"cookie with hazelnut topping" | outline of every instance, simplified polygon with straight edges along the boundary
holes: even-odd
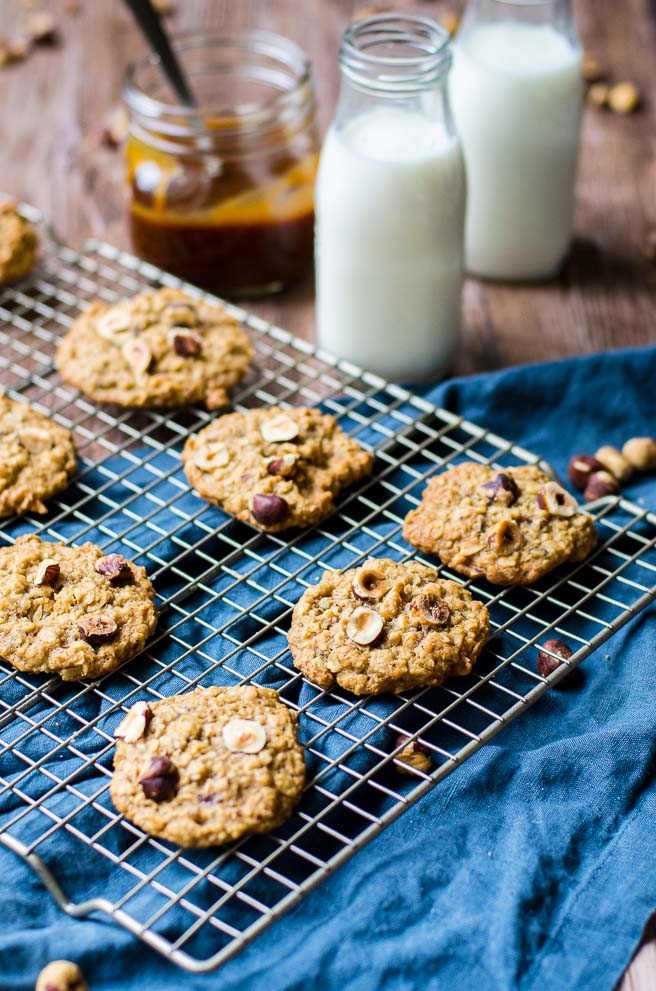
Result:
[[[492,583],[501,585],[530,584],[560,565],[584,560],[595,547],[597,536],[592,518],[583,512],[571,494],[537,467],[528,465],[499,469],[467,461],[431,478],[424,492],[420,505],[406,516],[402,534],[410,544],[425,553],[435,554],[456,571],[470,577],[484,577]]]
[[[457,582],[440,579],[434,569],[414,561],[400,563],[389,559],[368,559],[361,567],[345,571],[326,572],[318,584],[307,589],[294,608],[289,636],[289,644],[295,666],[320,688],[329,689],[336,684],[358,695],[400,691],[441,684],[448,676],[469,674],[490,634],[488,610]]]
[[[137,702],[115,729],[117,741],[110,795],[116,808],[145,832],[185,847],[206,847],[233,841],[247,834],[269,832],[287,819],[301,795],[305,776],[304,752],[297,735],[297,715],[281,702],[276,691],[252,685],[248,686],[198,688],[190,692],[151,703]]]
[[[25,403],[12,400],[5,396],[0,396],[0,517],[18,513],[45,513],[47,509],[43,501],[65,489],[76,468],[75,448],[71,432]]]
[[[228,389],[247,374],[254,351],[246,333],[220,303],[193,298],[181,290],[164,288],[156,291],[146,292],[111,305],[96,301],[76,320],[59,344],[56,360],[62,378],[98,402],[117,404],[124,407],[177,407],[200,402],[211,410],[228,405]]]
[[[59,674],[64,681],[99,677],[109,673],[139,652],[156,628],[157,617],[153,602],[154,590],[145,570],[116,554],[107,556],[91,542],[76,546],[42,541],[33,534],[18,538],[14,545],[0,549],[0,657],[20,671]]]
[[[185,472],[191,484],[203,498],[259,529],[274,532],[318,523],[334,510],[336,497],[342,490],[370,473],[373,459],[371,453],[341,429],[334,417],[314,408],[298,407],[287,409],[272,407],[232,413],[221,416],[187,441],[182,454]]]
[[[23,277],[30,272],[35,265],[38,245],[37,235],[31,224],[20,215],[13,204],[8,201],[0,202],[0,285],[11,283]]]

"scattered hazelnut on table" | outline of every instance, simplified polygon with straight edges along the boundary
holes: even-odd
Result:
[[[651,471],[656,469],[656,438],[648,437],[638,437],[629,439],[623,446],[622,453],[625,459],[635,468],[639,471]]]
[[[582,58],[581,73],[584,79],[588,82],[593,83],[598,81],[604,77],[605,73],[599,61],[592,55],[588,53],[584,53]]]
[[[584,491],[584,498],[587,502],[591,502],[606,496],[619,494],[620,490],[619,484],[613,475],[609,471],[602,470],[591,475]]]
[[[609,106],[610,87],[607,83],[599,82],[589,86],[587,93],[587,101],[598,108],[605,108]]]
[[[621,484],[627,481],[633,475],[634,469],[632,465],[618,449],[610,445],[605,445],[598,449],[594,456],[598,462],[600,462],[603,468],[610,472],[616,479]]]
[[[37,44],[51,44],[57,42],[57,29],[55,20],[52,14],[46,10],[37,10],[32,13],[26,18],[25,27],[28,36]]]
[[[578,454],[571,457],[568,463],[568,478],[573,487],[581,491],[585,489],[588,479],[593,472],[603,470],[605,466],[595,457],[584,454]]]
[[[80,969],[75,963],[65,960],[55,960],[41,970],[36,982],[35,991],[88,991],[88,987]]]
[[[107,116],[104,122],[101,133],[101,140],[104,145],[109,148],[114,149],[118,148],[128,137],[129,119],[127,111],[122,105],[113,109]]]
[[[395,755],[395,760],[402,762],[403,766],[395,765],[398,773],[404,775],[412,775],[414,771],[428,773],[432,766],[432,760],[428,748],[418,740],[413,740],[405,734],[399,734],[394,741],[394,749],[402,747],[399,753]]]
[[[544,643],[539,651],[537,665],[540,675],[544,678],[546,678],[561,666],[562,660],[567,660],[572,656],[573,652],[569,646],[563,641],[559,639],[550,639]],[[551,655],[558,655],[555,657]]]
[[[634,83],[625,81],[616,84],[611,87],[608,99],[608,105],[613,112],[624,115],[634,112],[638,107],[640,103],[640,94],[638,88]]]

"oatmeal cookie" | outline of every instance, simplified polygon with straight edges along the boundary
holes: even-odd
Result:
[[[285,410],[273,407],[228,414],[220,417],[186,442],[182,455],[185,472],[190,482],[202,497],[242,520],[268,532],[276,532],[296,526],[308,526],[318,522],[334,511],[334,500],[341,490],[371,472],[373,456],[342,431],[334,417],[313,408],[296,407]]]
[[[114,804],[129,820],[149,834],[186,847],[206,847],[233,841],[246,834],[268,832],[287,820],[303,789],[305,771],[304,752],[297,738],[297,716],[282,703],[273,689],[246,686],[197,688],[191,692],[152,703],[136,702],[116,730],[117,744],[110,792]]]
[[[19,537],[14,545],[0,549],[0,657],[20,671],[57,673],[66,681],[97,677],[107,674],[140,651],[156,627],[156,612],[153,604],[154,590],[143,568],[116,554],[105,555],[92,542],[77,546],[42,541],[34,535]]]
[[[314,683],[327,690],[336,684],[358,695],[402,691],[413,688],[440,685],[448,676],[469,674],[489,635],[489,617],[486,607],[473,599],[470,593],[456,582],[440,579],[433,569],[414,561],[400,563],[387,559],[369,559],[360,568],[326,573],[318,584],[307,589],[294,608],[289,636],[289,644],[295,666]]]
[[[449,469],[428,481],[420,506],[408,514],[404,522],[403,535],[410,544],[424,552],[437,554],[445,563],[460,573],[472,577],[483,576],[492,583],[501,585],[530,584],[563,563],[581,561],[587,557],[596,544],[597,536],[592,518],[583,512],[573,497],[537,467],[527,466],[499,469],[468,462]]]
[[[43,513],[47,511],[44,500],[65,489],[76,468],[75,449],[71,432],[26,404],[0,396],[0,516],[31,512]]]
[[[76,320],[58,346],[56,363],[62,377],[94,400],[129,407],[175,407],[202,402],[211,410],[228,404],[228,389],[246,375],[254,352],[246,333],[220,304],[198,300],[179,290],[164,288],[153,292],[145,292],[110,306],[96,301]]]
[[[36,233],[32,225],[19,214],[12,202],[0,202],[0,285],[11,283],[25,276],[35,266],[38,242]]]

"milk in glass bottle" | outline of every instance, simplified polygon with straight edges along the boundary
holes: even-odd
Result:
[[[321,153],[315,200],[316,222],[317,327],[320,344],[339,356],[388,378],[414,380],[446,372],[459,336],[464,254],[465,173],[461,149],[451,116],[446,83],[452,57],[448,34],[428,17],[380,15],[356,22],[347,29],[340,52],[342,83],[337,111]]]
[[[557,272],[567,252],[573,232],[574,195],[582,106],[581,50],[574,27],[569,0],[471,0],[455,41],[454,64],[450,85],[454,113],[464,149],[468,182],[466,225],[466,266],[469,273],[493,279],[528,280],[549,278]]]

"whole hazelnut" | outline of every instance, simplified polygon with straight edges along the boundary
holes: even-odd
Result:
[[[620,491],[620,487],[616,479],[606,470],[592,473],[584,491],[584,498],[587,502],[591,502],[609,495],[617,495]]]
[[[588,88],[587,95],[587,99],[590,104],[599,108],[607,108],[610,94],[610,89],[609,85],[603,82],[595,82]]]
[[[35,991],[88,991],[87,985],[80,969],[75,963],[65,960],[55,960],[42,969],[37,979]]]
[[[583,491],[591,474],[597,471],[603,470],[605,466],[597,458],[590,455],[582,454],[578,454],[571,457],[568,463],[568,478],[573,487],[581,491]]]
[[[638,88],[634,83],[625,81],[618,83],[611,87],[608,99],[608,105],[613,112],[620,114],[629,114],[635,111],[638,107],[640,103],[640,94]]]
[[[656,438],[648,437],[635,437],[627,441],[623,446],[622,453],[626,460],[635,468],[640,471],[651,471],[656,469]]]
[[[418,740],[414,740],[404,734],[399,734],[394,741],[394,749],[402,748],[395,756],[395,761],[400,761],[401,765],[395,765],[398,773],[404,775],[412,775],[414,771],[428,773],[433,765],[429,749]]]
[[[565,642],[559,639],[550,639],[543,644],[538,654],[537,668],[540,674],[543,678],[547,677],[560,667],[562,660],[568,660],[572,655],[572,650]]]
[[[251,501],[251,512],[254,519],[263,526],[271,526],[281,523],[287,515],[289,510],[289,506],[287,502],[283,497],[272,494],[256,494]]]
[[[152,757],[148,771],[139,781],[142,787],[145,797],[159,804],[164,801],[168,801],[176,795],[179,783],[179,774],[178,770],[171,760],[165,756]]]
[[[604,445],[596,452],[595,457],[601,463],[602,467],[608,471],[616,478],[619,483],[624,483],[631,477],[634,471],[633,467],[619,450],[613,446],[609,445]]]

